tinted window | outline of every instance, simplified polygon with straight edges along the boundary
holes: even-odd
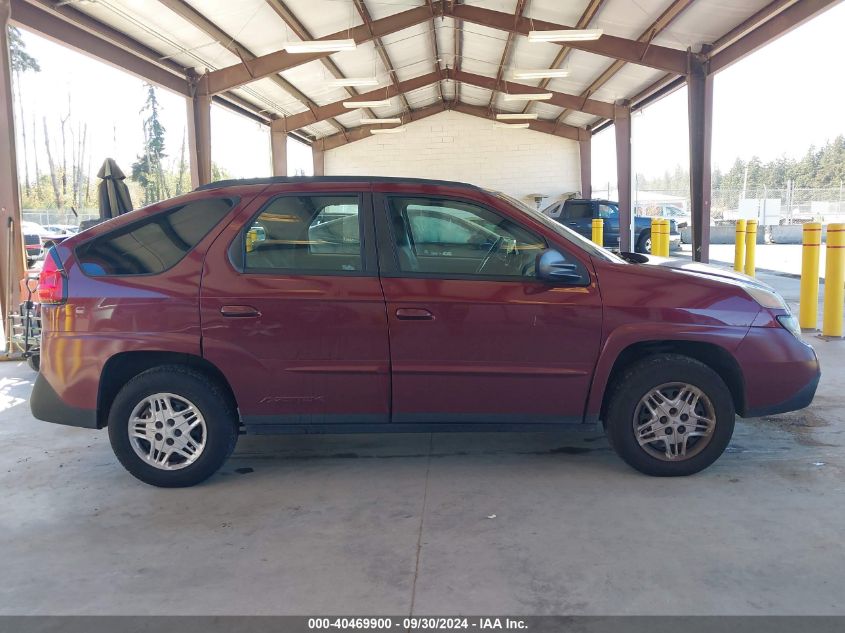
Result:
[[[564,209],[564,218],[574,220],[589,218],[593,217],[592,203],[588,202],[566,202]]]
[[[599,203],[599,217],[603,219],[609,219],[618,217],[618,208],[615,206],[603,203]]]
[[[542,212],[546,216],[554,218],[559,218],[563,205],[561,202],[557,202],[545,208]]]
[[[457,201],[425,198],[391,198],[390,203],[390,217],[395,240],[399,266],[402,271],[438,275],[474,275],[498,277],[533,277],[535,257],[547,246],[543,239],[517,225],[513,221],[479,205]]]
[[[276,270],[292,272],[352,272],[362,270],[362,259],[359,220],[359,199],[357,195],[340,195],[336,196],[283,196],[275,199],[256,217],[244,234],[244,266],[246,270]]]
[[[174,266],[215,227],[234,205],[234,200],[222,198],[212,198],[192,202],[148,217],[83,244],[76,249],[76,256],[83,271],[90,276],[154,274],[162,272]]]

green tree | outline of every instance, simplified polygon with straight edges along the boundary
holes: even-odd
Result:
[[[136,162],[132,166],[132,179],[138,182],[143,190],[144,204],[149,204],[170,196],[170,189],[162,165],[162,159],[166,156],[165,149],[165,129],[160,120],[160,108],[155,87],[147,83],[147,96],[144,106],[139,112],[145,116],[142,123],[145,141],[143,151]]]
[[[26,46],[20,31],[15,27],[9,26],[8,32],[10,59],[10,65],[15,78],[14,84],[19,111],[19,123],[22,141],[24,172],[24,192],[28,195],[32,194],[29,169],[29,151],[27,136],[27,126],[21,93],[21,87],[20,74],[27,72],[40,72],[41,68],[37,60],[25,50]],[[36,189],[39,185],[40,176],[37,164],[37,148],[35,152],[36,162]]]
[[[37,60],[25,51],[26,47],[20,32],[16,27],[10,26],[8,28],[9,48],[11,69],[16,73],[29,71],[40,72],[41,68]]]

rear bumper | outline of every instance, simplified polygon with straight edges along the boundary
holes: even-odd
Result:
[[[76,427],[95,429],[101,428],[98,423],[96,410],[83,409],[67,405],[59,396],[43,375],[38,373],[30,399],[30,406],[33,416],[39,420]]]

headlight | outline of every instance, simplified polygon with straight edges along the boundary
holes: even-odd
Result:
[[[788,315],[781,315],[777,317],[778,322],[786,329],[798,338],[801,338],[801,329],[797,318],[790,314]]]
[[[744,285],[743,288],[748,295],[753,299],[762,307],[772,309],[781,309],[789,312],[789,308],[781,296],[775,291],[766,289],[762,287],[753,285]]]

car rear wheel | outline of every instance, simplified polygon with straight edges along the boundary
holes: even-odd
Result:
[[[194,485],[206,479],[218,470],[234,449],[238,435],[237,416],[233,405],[216,382],[205,375],[190,368],[173,365],[149,369],[130,380],[117,395],[109,413],[108,428],[112,447],[121,464],[135,477],[149,484],[162,487],[182,487]]]
[[[613,448],[624,461],[641,472],[655,476],[682,476],[697,473],[712,464],[724,451],[732,436],[735,418],[734,404],[730,391],[716,372],[697,360],[677,354],[662,354],[645,359],[627,368],[615,381],[615,386],[607,407],[606,428]]]

